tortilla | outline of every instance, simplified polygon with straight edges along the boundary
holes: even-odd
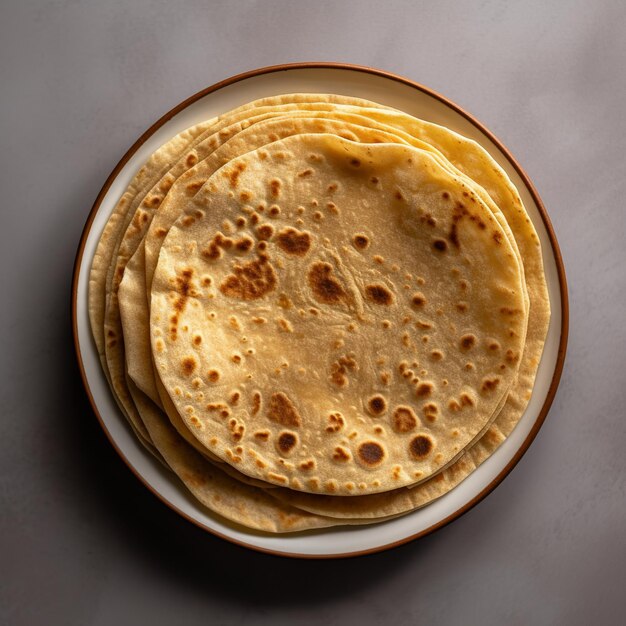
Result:
[[[450,464],[489,424],[515,377],[525,335],[524,290],[516,254],[499,223],[473,190],[445,170],[425,151],[393,144],[363,145],[331,135],[296,135],[235,159],[218,171],[195,198],[196,207],[178,220],[164,241],[152,287],[151,330],[157,372],[183,420],[204,447],[249,476],[302,491],[342,494],[374,493],[420,482]]]

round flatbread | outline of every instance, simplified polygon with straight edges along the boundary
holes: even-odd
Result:
[[[441,167],[429,152],[391,144],[363,145],[331,135],[297,135],[237,158],[210,178],[192,210],[178,220],[164,241],[153,283],[151,314],[152,344],[159,376],[184,422],[206,449],[247,475],[297,490],[338,494],[375,493],[423,481],[452,462],[490,424],[515,377],[525,334],[524,289],[516,253],[498,221],[471,188]]]

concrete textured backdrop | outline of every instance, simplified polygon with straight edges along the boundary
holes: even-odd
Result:
[[[0,622],[8,624],[327,624],[361,623],[608,624],[622,622],[626,581],[626,251],[626,160],[623,155],[626,126],[625,38],[626,6],[623,2],[504,2],[497,0],[462,2],[292,2],[288,1],[200,2],[38,0],[5,4],[0,23],[1,188],[0,257],[1,292],[0,452]],[[499,488],[466,516],[434,535],[381,555],[339,562],[299,562],[252,553],[205,534],[166,508],[135,480],[107,442],[88,405],[75,367],[69,320],[70,277],[77,243],[91,204],[109,172],[136,137],[164,112],[195,91],[233,74],[265,65],[306,60],[342,61],[373,66],[407,76],[458,102],[499,136],[527,170],[545,202],[562,248],[570,286],[571,324],[569,351],[561,386],[546,424],[523,460]]]

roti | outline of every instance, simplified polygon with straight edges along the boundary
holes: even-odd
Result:
[[[330,135],[297,135],[232,160],[208,180],[193,209],[179,219],[164,241],[152,287],[151,330],[157,372],[181,417],[203,446],[247,475],[296,490],[339,494],[374,493],[420,482],[450,464],[489,425],[515,377],[525,334],[524,289],[515,251],[495,217],[469,187],[442,168],[428,152],[394,144],[364,145]]]

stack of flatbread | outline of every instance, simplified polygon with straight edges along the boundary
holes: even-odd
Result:
[[[105,226],[91,267],[89,294],[90,319],[101,362],[117,402],[140,442],[173,472],[202,505],[228,520],[254,529],[279,533],[347,524],[369,524],[401,515],[427,505],[456,486],[494,452],[519,421],[530,397],[547,330],[550,311],[539,240],[512,181],[480,145],[448,129],[372,102],[328,94],[290,94],[255,101],[182,132],[155,152],[134,178]]]

